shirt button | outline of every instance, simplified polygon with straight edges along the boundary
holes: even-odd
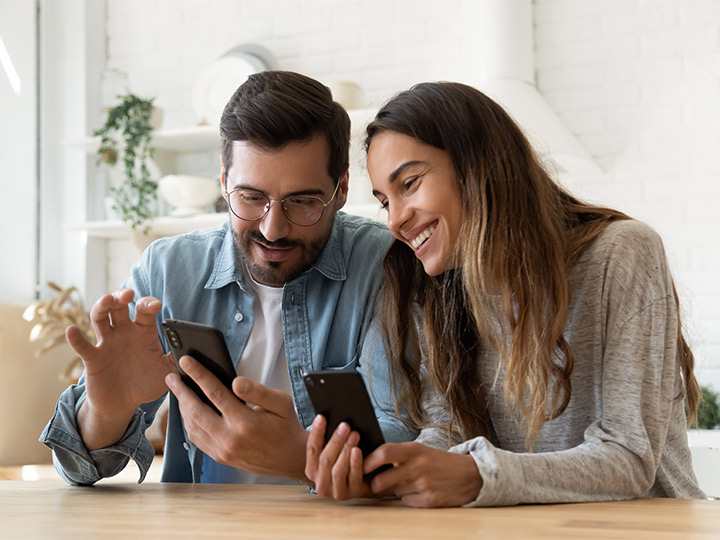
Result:
[[[235,314],[234,318],[237,322],[241,322],[243,319],[244,318],[242,314],[238,312],[238,313]]]
[[[187,442],[184,442],[183,444],[183,448],[187,451],[189,451],[189,446]]]

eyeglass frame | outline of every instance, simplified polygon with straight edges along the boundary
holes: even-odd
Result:
[[[261,191],[250,188],[235,188],[228,192],[224,186],[224,190],[227,197],[228,209],[239,219],[250,222],[262,220],[268,214],[273,203],[280,202],[283,215],[288,221],[294,225],[301,227],[310,227],[315,225],[321,221],[326,207],[333,202],[337,194],[341,180],[337,181],[333,194],[329,200],[325,203],[318,195],[289,195],[281,199],[273,199]],[[299,224],[294,221],[288,216],[284,206],[285,202],[290,199],[299,196],[317,199],[322,204],[322,210],[318,219],[313,223],[305,225]],[[230,202],[230,195],[237,191],[253,191],[262,195],[268,201],[265,205],[265,209],[263,214],[257,218],[245,218],[240,216],[234,211]]]

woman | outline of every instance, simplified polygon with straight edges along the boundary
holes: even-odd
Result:
[[[388,226],[397,240],[386,257],[382,312],[396,394],[396,411],[422,432],[415,443],[385,444],[364,459],[357,447],[358,435],[342,425],[323,449],[324,418],[316,418],[308,443],[306,473],[321,494],[338,498],[395,495],[411,506],[501,505],[625,499],[639,497],[703,497],[693,473],[686,435],[685,398],[692,419],[696,414],[699,397],[692,354],[682,334],[678,299],[659,237],[652,229],[616,210],[590,205],[573,197],[550,178],[518,127],[502,108],[475,89],[458,83],[424,83],[400,94],[383,107],[366,131],[367,164],[375,195],[388,213]],[[402,353],[407,349],[424,350],[424,362],[411,364]],[[394,467],[371,478],[362,476],[385,463]]]

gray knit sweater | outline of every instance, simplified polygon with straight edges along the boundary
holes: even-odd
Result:
[[[449,451],[472,454],[484,483],[477,499],[467,506],[482,506],[614,500],[642,497],[703,498],[693,471],[687,442],[683,384],[676,350],[677,314],[670,275],[661,240],[653,230],[639,221],[623,221],[612,224],[580,254],[571,271],[572,297],[565,336],[573,350],[575,363],[572,375],[572,393],[569,405],[560,417],[543,425],[531,454],[527,450],[523,417],[504,403],[502,387],[505,372],[494,351],[482,355],[479,375],[488,395],[488,410],[494,429],[494,441],[479,437],[454,446]],[[444,431],[432,427],[421,432],[417,442],[440,448],[451,446]],[[438,395],[427,398],[426,407],[435,420],[447,419],[447,411]]]

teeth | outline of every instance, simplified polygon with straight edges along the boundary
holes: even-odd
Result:
[[[433,225],[429,227],[410,242],[413,249],[416,250],[429,238],[436,229],[437,225]]]

